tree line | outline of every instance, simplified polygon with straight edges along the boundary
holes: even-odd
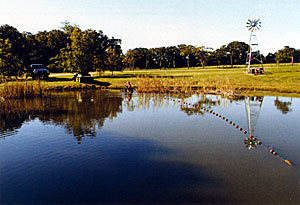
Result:
[[[193,67],[213,65],[221,66],[222,65],[238,65],[245,64],[249,45],[243,42],[234,41],[215,50],[211,48],[203,46],[197,47],[197,46],[181,44],[176,46],[153,48],[140,48],[130,49],[124,54],[121,48],[121,40],[113,37],[111,39],[100,30],[98,31],[90,29],[83,30],[77,25],[65,21],[59,29],[48,31],[41,31],[35,34],[28,32],[21,33],[14,27],[6,24],[0,27],[0,75],[9,76],[13,76],[22,75],[28,65],[37,63],[46,65],[51,72],[80,72],[103,71],[107,70],[112,71],[123,70],[124,68],[137,69],[135,68],[143,69]],[[277,52],[269,54],[263,57],[265,63],[294,62],[300,62],[300,50],[286,46]]]
[[[68,22],[63,22],[61,28],[59,29],[48,31],[42,31],[35,34],[27,32],[20,33],[16,28],[8,25],[4,25],[0,27],[0,74],[7,76],[21,75],[29,64],[43,64],[47,66],[51,72],[85,72],[105,70],[121,70],[123,65],[122,61],[123,57],[123,53],[121,47],[121,39],[110,38],[101,31],[97,31],[90,29],[82,31],[78,25],[73,25]]]
[[[144,69],[163,68],[200,67],[204,68],[206,66],[222,66],[229,65],[233,68],[233,65],[241,65],[246,64],[248,52],[249,52],[249,45],[243,42],[234,41],[226,45],[224,45],[215,50],[211,48],[203,46],[198,47],[190,45],[181,44],[177,46],[153,48],[148,49],[146,48],[137,48],[129,50],[126,54],[124,63],[126,63],[126,67],[134,69],[137,68]],[[270,53],[266,56],[262,55],[263,63],[289,63],[300,62],[300,49],[297,50],[286,45],[284,48],[274,53]]]

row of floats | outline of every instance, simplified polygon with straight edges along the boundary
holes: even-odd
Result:
[[[227,122],[231,125],[233,126],[244,134],[247,135],[251,141],[263,146],[267,149],[268,149],[270,153],[274,155],[279,157],[282,160],[288,165],[293,165],[291,161],[288,160],[283,158],[271,147],[269,147],[263,144],[258,138],[251,135],[250,134],[248,135],[248,132],[234,122],[225,117],[218,113],[210,109],[204,107],[197,104],[193,104],[185,102],[186,101],[177,100],[170,98],[166,97],[163,99],[168,100],[175,102],[182,103],[182,104],[194,107],[196,109],[200,109],[217,117]]]

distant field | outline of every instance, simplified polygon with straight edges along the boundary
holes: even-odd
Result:
[[[247,70],[245,67],[227,68],[207,67],[206,69],[198,68],[165,69],[141,70],[117,72],[112,73],[107,71],[103,73],[99,76],[99,73],[91,73],[95,79],[95,86],[105,86],[112,89],[123,89],[128,80],[136,88],[149,88],[148,91],[157,91],[158,87],[164,91],[164,89],[176,89],[211,90],[222,89],[220,90],[242,91],[248,94],[277,95],[296,96],[300,96],[300,64],[294,64],[293,66],[289,64],[277,66],[276,64],[265,65],[265,74],[261,75],[255,75],[247,74]],[[52,73],[50,76],[49,81],[41,83],[45,86],[52,88],[58,87],[62,88],[67,87],[81,87],[82,84],[71,81],[73,74],[69,73]],[[0,86],[0,91],[3,86],[2,83]]]

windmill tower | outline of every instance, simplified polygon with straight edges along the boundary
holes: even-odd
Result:
[[[260,29],[261,25],[260,19],[248,19],[246,27],[247,27],[250,32],[249,49],[248,53],[247,58],[246,64],[248,65],[248,72],[251,73],[255,74],[256,73],[261,73],[261,75],[264,71],[263,61],[260,52],[258,44],[257,36],[256,35],[256,31]]]

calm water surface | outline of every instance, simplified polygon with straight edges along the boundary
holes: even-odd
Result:
[[[49,98],[26,100],[9,100],[0,103],[0,204],[89,203],[185,203],[192,202],[205,204],[209,203],[218,204],[222,203],[237,204],[300,204],[299,168],[300,164],[300,141],[299,134],[300,98],[268,97],[241,98],[232,100],[215,96],[194,95],[184,99],[189,104],[182,104],[182,97],[154,94],[134,94],[130,96],[120,93],[99,91],[63,93]],[[263,142],[262,146],[248,139],[244,133],[221,118],[191,106],[198,104],[226,117]],[[276,156],[269,153],[271,148],[278,152]],[[288,165],[283,161],[287,159],[292,162],[293,166]]]

